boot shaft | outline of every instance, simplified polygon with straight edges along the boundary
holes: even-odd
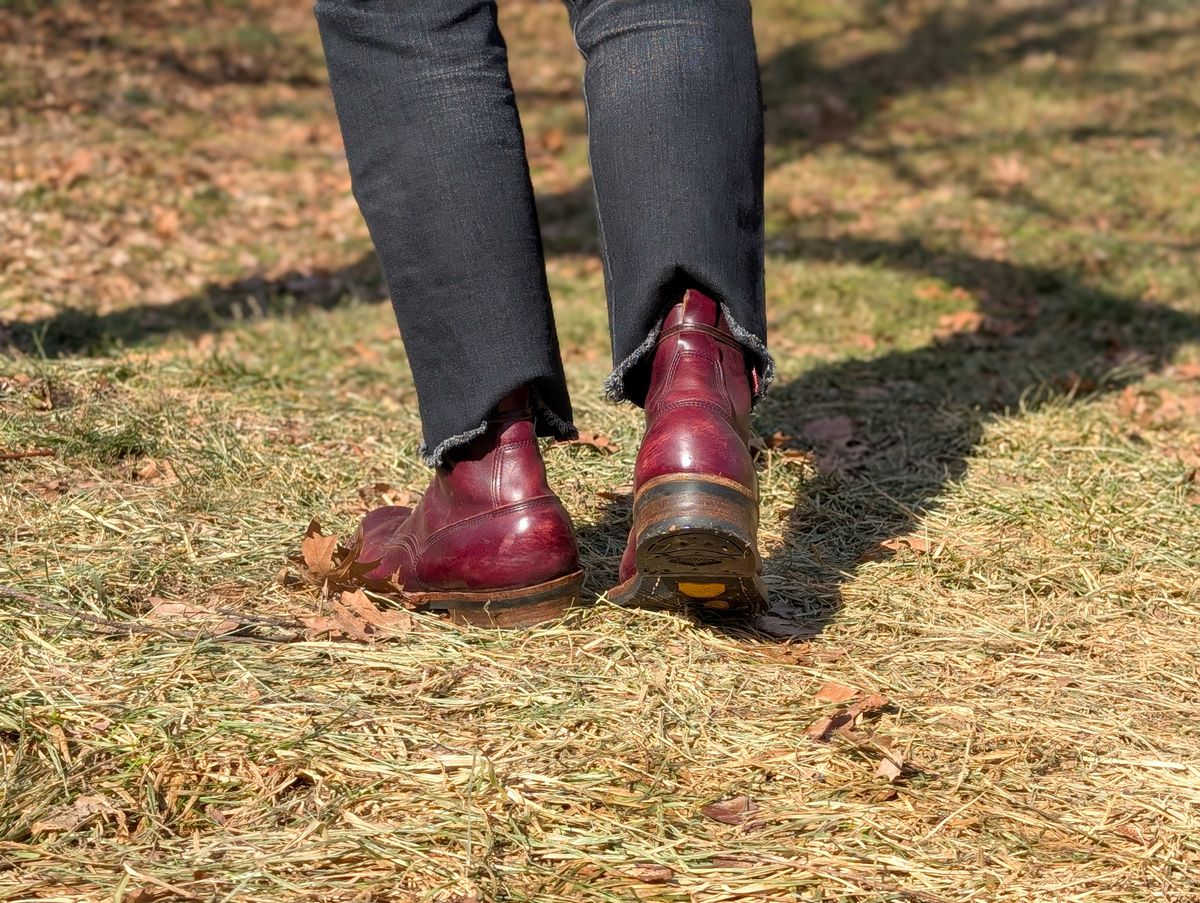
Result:
[[[731,333],[716,302],[699,291],[690,290],[666,317],[653,360],[646,406],[646,429],[635,470],[635,485],[640,486],[660,475],[687,473],[712,475],[734,480],[752,490],[757,481],[748,446],[751,387],[744,350]]]
[[[443,493],[458,505],[492,507],[519,502],[550,494],[536,432],[530,391],[523,386],[502,400],[489,419],[485,431],[466,446],[436,472],[435,481]]]
[[[743,438],[748,438],[752,394],[746,358],[743,349],[726,324],[721,308],[714,300],[696,290],[689,290],[665,318],[653,362],[645,407],[649,425],[658,416],[679,405],[710,409],[726,417]]]

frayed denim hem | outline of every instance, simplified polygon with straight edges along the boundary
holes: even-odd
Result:
[[[484,434],[490,425],[486,419],[477,427],[441,441],[430,453],[425,442],[420,443],[419,452],[422,462],[431,467],[440,467],[445,463],[447,454],[457,448],[467,445]],[[557,440],[572,440],[578,438],[578,431],[575,426],[562,418],[544,401],[536,386],[530,386],[530,395],[534,405],[535,417],[539,424],[543,424],[551,430],[553,438]]]
[[[578,430],[574,425],[560,417],[544,400],[537,386],[531,384],[530,389],[531,398],[534,404],[536,419],[546,424],[552,431],[553,438],[557,440],[573,440],[578,438]]]
[[[443,465],[447,453],[454,449],[468,444],[481,436],[487,431],[489,424],[485,418],[477,428],[449,437],[438,444],[431,453],[428,449],[427,444],[423,441],[420,445],[418,453],[424,463],[429,466],[436,468]]]
[[[733,317],[727,305],[720,304],[725,320],[735,338],[756,356],[758,364],[755,368],[758,378],[752,401],[754,406],[764,397],[774,380],[776,372],[775,360],[758,337],[741,326]],[[628,375],[655,347],[662,330],[662,321],[660,320],[637,349],[618,364],[604,382],[604,394],[610,401],[619,402],[627,399],[625,380]]]

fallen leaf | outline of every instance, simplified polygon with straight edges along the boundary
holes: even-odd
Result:
[[[909,549],[920,554],[930,551],[931,545],[927,539],[919,536],[909,535],[910,536],[897,537],[886,540],[879,544],[883,548],[892,551],[899,551],[903,549]]]
[[[634,491],[634,487],[632,483],[628,483],[608,489],[602,489],[597,492],[598,497],[611,501],[626,503],[630,502]]]
[[[885,707],[889,703],[885,696],[877,694],[868,694],[860,697],[857,702],[841,712],[821,718],[804,730],[807,737],[823,742],[827,741],[835,733],[847,731],[859,716]]]
[[[134,470],[134,478],[141,482],[153,485],[175,482],[177,478],[169,461],[147,458]]]
[[[332,570],[334,554],[338,543],[338,537],[334,535],[327,536],[320,534],[321,526],[318,519],[313,518],[310,522],[301,543],[301,551],[305,565],[314,575],[323,575]]]
[[[755,626],[765,633],[782,638],[809,638],[815,634],[813,623],[800,621],[774,615],[761,615],[756,618]]]
[[[876,770],[876,775],[885,778],[889,783],[893,783],[901,776],[904,762],[904,756],[899,750],[891,749],[881,758]]]
[[[70,805],[59,807],[48,818],[35,821],[30,828],[32,835],[51,832],[72,832],[82,827],[100,815],[113,812],[114,808],[105,796],[98,795],[80,795]]]
[[[79,148],[68,159],[63,168],[59,173],[56,180],[60,187],[69,188],[86,175],[93,169],[95,162],[93,154],[87,148]]]
[[[766,446],[771,449],[776,449],[785,447],[792,441],[793,437],[785,433],[781,430],[777,430],[769,437],[765,441]]]
[[[1133,842],[1145,846],[1147,845],[1147,839],[1140,827],[1133,824],[1125,824],[1115,827],[1113,830],[1120,835]]]
[[[860,715],[881,709],[887,706],[889,702],[887,698],[879,694],[868,694],[852,705],[845,713],[856,719]]]
[[[350,587],[378,565],[378,561],[359,561],[363,550],[364,540],[361,529],[356,530],[348,546],[340,544],[336,535],[326,536],[321,533],[321,525],[316,517],[310,521],[301,544],[301,557],[289,559],[301,566],[303,576],[312,583],[318,586],[330,585],[339,588]]]
[[[567,445],[580,445],[593,448],[605,454],[613,453],[619,450],[620,446],[614,443],[607,435],[597,432],[581,431],[576,439],[566,442]]]
[[[1002,157],[993,157],[990,161],[989,165],[992,181],[1004,189],[1011,190],[1022,186],[1028,183],[1031,177],[1030,172],[1017,154],[1012,154]]]
[[[1129,386],[1122,393],[1118,402],[1118,410],[1121,415],[1146,427],[1160,428],[1172,426],[1181,421],[1187,421],[1200,417],[1200,395],[1181,395],[1167,390],[1153,391]]]
[[[23,484],[23,488],[46,501],[55,501],[68,491],[69,485],[67,481],[62,479],[56,479],[48,481]]]
[[[862,690],[831,682],[824,685],[817,693],[815,698],[819,701],[830,703],[839,703],[847,701],[861,695]]]
[[[941,316],[933,335],[939,339],[972,339],[972,344],[977,346],[989,344],[981,337],[1006,338],[1016,335],[1024,329],[1026,324],[1013,319],[986,316],[977,310],[965,310]]]
[[[346,638],[361,641],[394,638],[408,634],[416,624],[413,616],[406,610],[382,610],[373,603],[360,588],[350,592],[342,592],[339,600],[333,601],[330,614],[301,619],[311,640],[326,636],[333,639]]]
[[[701,808],[701,814],[710,819],[727,825],[741,825],[753,813],[758,810],[757,804],[746,796],[740,795],[734,797],[709,804]]]
[[[562,130],[557,128],[550,128],[543,133],[541,137],[541,146],[548,152],[552,154],[556,154],[562,151],[565,146],[566,142],[565,136]]]
[[[376,482],[360,487],[356,492],[365,505],[372,506],[381,505],[412,508],[417,500],[409,489],[398,489],[385,482]]]
[[[147,885],[135,890],[131,893],[122,898],[121,903],[155,903],[168,899],[171,892],[162,889]]]
[[[865,458],[868,448],[866,444],[855,437],[855,423],[849,416],[840,415],[813,420],[804,425],[802,432],[805,438],[821,446],[823,450],[815,459],[815,466],[820,473],[847,473],[859,467]]]
[[[710,863],[713,868],[722,869],[741,869],[752,868],[760,864],[759,860],[744,857],[734,856],[718,855],[712,857]]]
[[[1058,376],[1052,380],[1053,385],[1063,393],[1072,396],[1086,395],[1095,391],[1098,387],[1097,381],[1091,377],[1083,376],[1074,370],[1070,370],[1066,373]]]
[[[180,222],[180,218],[177,210],[170,208],[158,210],[154,220],[154,228],[157,235],[161,238],[166,239],[174,237],[178,233]]]
[[[755,653],[765,660],[790,665],[801,665],[810,664],[814,659],[810,644],[806,642],[793,644],[788,643],[776,644],[765,644],[755,649]]]
[[[849,723],[850,719],[843,713],[835,716],[826,716],[814,722],[805,729],[805,735],[811,738],[822,742],[827,741],[834,731]]]
[[[1186,363],[1172,366],[1166,373],[1171,377],[1183,381],[1196,380],[1200,380],[1200,363]]]

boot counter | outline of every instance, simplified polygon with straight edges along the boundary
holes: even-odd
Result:
[[[571,518],[559,500],[551,495],[515,503],[454,524],[431,536],[418,556],[417,575],[424,587],[435,590],[497,590],[527,587],[557,579],[579,570],[578,550]]]

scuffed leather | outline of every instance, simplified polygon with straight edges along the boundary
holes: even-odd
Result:
[[[574,573],[579,567],[576,539],[570,516],[548,486],[526,390],[519,390],[501,402],[487,431],[457,454],[454,462],[438,470],[416,509],[389,507],[370,512],[362,521],[363,545],[361,560],[381,562],[366,578],[374,584],[400,583],[409,591],[477,591],[514,589],[532,586]]]
[[[757,477],[749,447],[750,411],[752,400],[751,380],[743,351],[726,324],[719,305],[703,293],[690,289],[664,320],[661,338],[655,349],[645,407],[646,428],[635,467],[634,492],[658,476],[685,473],[716,476],[732,479],[756,493]],[[622,583],[634,575],[634,538],[631,532],[619,570]]]

